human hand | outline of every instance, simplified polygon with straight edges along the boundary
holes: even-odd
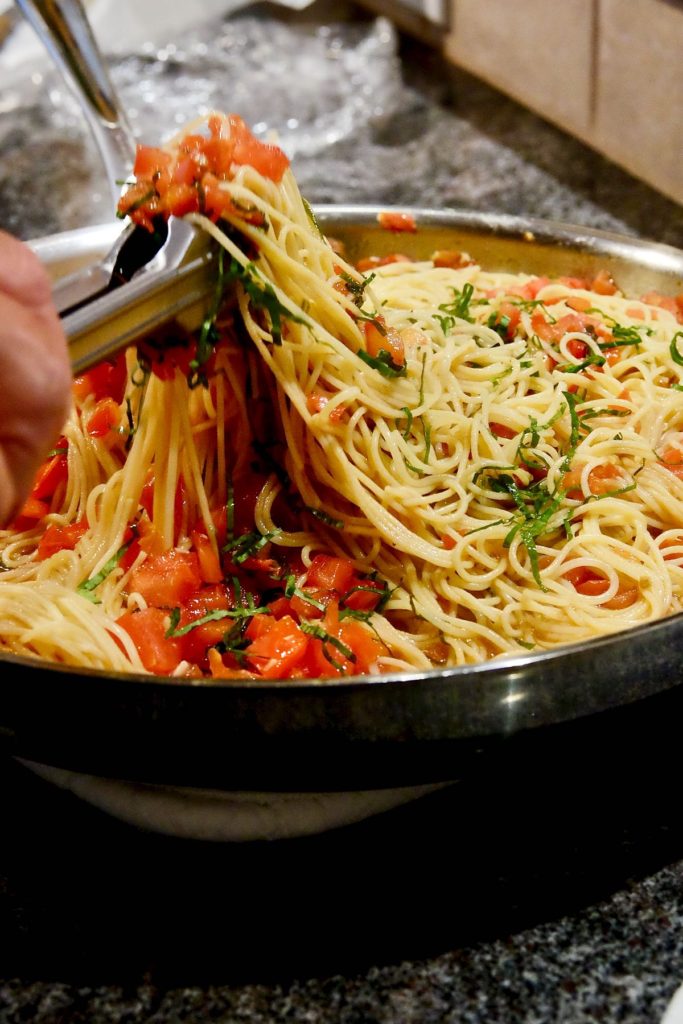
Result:
[[[71,372],[66,340],[51,298],[51,286],[49,277],[37,258],[28,247],[0,230],[0,527],[15,515],[29,491],[39,465],[59,435],[69,412],[71,392]]]

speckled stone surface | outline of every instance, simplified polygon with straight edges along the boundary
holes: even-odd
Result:
[[[633,761],[610,787],[577,782],[571,764],[563,781],[544,777],[543,766],[525,778],[474,780],[358,826],[306,840],[228,847],[171,840],[131,830],[50,787],[7,759],[0,761],[2,841],[0,845],[0,1024],[243,1022],[247,1024],[436,1024],[564,1024],[657,1022],[683,976],[683,826],[675,755],[662,767],[655,745],[634,751]],[[465,75],[450,71],[423,48],[405,41],[399,54],[393,32],[364,25],[355,46],[372,34],[373,57],[382,64],[382,102],[362,108],[353,133],[340,131],[329,145],[299,149],[294,164],[305,191],[312,200],[434,205],[509,212],[577,222],[683,245],[683,211],[535,116]],[[0,222],[25,237],[103,219],[103,204],[82,209],[70,199],[74,186],[89,183],[80,128],[65,124],[60,147],[28,148],[22,132],[0,131]],[[290,17],[285,30],[294,36],[320,32],[315,9],[301,23]],[[37,202],[24,201],[36,158],[43,160]],[[262,6],[254,32],[277,15]]]
[[[565,776],[544,777],[543,765],[529,774],[473,779],[360,825],[304,840],[227,846],[167,839],[129,829],[50,787],[6,760],[0,764],[3,791],[0,902],[0,1020],[3,1024],[75,1022],[153,1024],[220,1022],[321,1024],[432,1024],[640,1022],[657,1021],[683,976],[683,833],[674,758],[663,768],[645,748],[615,778],[624,782],[604,789],[569,766]]]

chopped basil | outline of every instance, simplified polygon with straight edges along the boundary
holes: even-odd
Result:
[[[425,449],[421,460],[426,464],[428,464],[431,448],[431,427],[423,418],[423,424],[425,445]]]
[[[310,327],[310,322],[305,318],[291,311],[280,302],[271,283],[263,276],[252,261],[244,267],[232,257],[230,266],[226,276],[226,282],[238,280],[255,307],[263,309],[267,314],[269,319],[273,342],[276,346],[282,344],[282,323],[284,319]]]
[[[407,422],[405,430],[402,434],[403,440],[408,440],[411,431],[413,420],[413,415],[411,411],[408,407],[402,407],[401,411],[405,413]]]
[[[295,596],[319,610],[324,611],[325,605],[308,594],[296,585],[296,580],[295,575],[291,574],[286,577],[286,583],[284,593],[287,598],[291,598]]]
[[[304,619],[300,619],[299,628],[306,634],[312,636],[322,641],[323,645],[323,654],[328,661],[340,672],[344,673],[344,666],[333,658],[326,649],[326,645],[330,645],[336,648],[345,658],[353,663],[356,661],[356,657],[352,650],[338,638],[330,634],[322,627],[318,624]]]
[[[376,357],[371,356],[363,349],[359,349],[357,354],[366,364],[375,369],[383,376],[387,378],[394,378],[406,375],[406,364],[400,365],[394,362],[389,352],[383,349],[381,349]]]
[[[133,541],[131,540],[120,547],[116,553],[108,560],[100,571],[96,575],[85,580],[77,588],[77,592],[90,600],[94,603],[101,603],[97,599],[92,596],[92,592],[105,580],[116,567],[123,556],[126,553]]]
[[[474,319],[470,314],[470,304],[472,300],[474,289],[473,285],[469,282],[464,285],[462,292],[452,288],[454,298],[452,302],[438,305],[439,310],[447,314],[447,316],[473,323]]]
[[[344,524],[343,520],[335,519],[322,510],[313,508],[309,506],[304,506],[306,510],[314,517],[327,525],[339,529],[344,529]]]
[[[672,338],[670,346],[670,352],[672,360],[678,365],[683,366],[683,355],[678,347],[678,339],[683,339],[683,331],[678,331]]]
[[[606,358],[595,353],[591,353],[587,358],[576,364],[565,364],[557,367],[557,371],[571,374],[578,373],[590,366],[602,366],[606,363]]]
[[[231,559],[235,564],[241,564],[254,555],[264,547],[270,541],[282,531],[278,528],[263,534],[256,532],[252,532],[244,534],[227,542],[222,549],[223,553],[232,552]]]
[[[508,331],[511,320],[509,316],[499,314],[493,311],[490,315],[487,321],[487,326],[500,336],[505,343],[509,340]]]
[[[307,215],[311,223],[317,232],[320,238],[324,239],[325,237],[322,231],[312,208],[306,199],[302,195],[302,202]]]
[[[365,291],[376,275],[372,273],[366,277],[362,275],[360,282],[347,273],[343,271],[338,275],[347,287],[352,296],[353,301],[356,306],[360,308],[363,304]]]
[[[167,638],[184,636],[195,629],[210,622],[226,619],[245,619],[257,614],[272,614],[266,606],[257,607],[250,603],[249,607],[239,607],[232,609],[213,609],[202,616],[177,629],[178,617],[171,625],[165,634]]]

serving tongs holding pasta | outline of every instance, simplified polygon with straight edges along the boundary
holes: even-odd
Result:
[[[185,327],[197,327],[215,278],[208,240],[190,224],[176,217],[156,220],[153,232],[132,223],[124,229],[109,252],[99,261],[61,279],[54,287],[53,298],[62,318],[69,343],[74,372],[79,374],[181,315]],[[80,104],[102,156],[114,203],[135,162],[136,144],[122,109],[80,0],[19,0],[19,6],[42,40]]]

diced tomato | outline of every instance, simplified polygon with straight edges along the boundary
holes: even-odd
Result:
[[[213,135],[204,142],[203,150],[211,173],[221,179],[227,179],[230,175],[231,168],[234,158],[235,144],[232,138]]]
[[[353,672],[364,674],[372,669],[380,656],[387,653],[387,649],[377,636],[361,623],[353,620],[345,620],[340,627],[340,637],[343,643],[353,651],[356,659],[353,668]]]
[[[277,617],[260,614],[252,617],[245,631],[245,636],[252,641],[258,639],[270,631],[276,621],[287,616],[281,614]]]
[[[159,555],[164,553],[167,549],[167,545],[160,531],[156,528],[147,515],[142,515],[139,520],[137,528],[139,549],[144,551],[149,555]]]
[[[45,501],[29,496],[22,506],[18,514],[8,528],[12,530],[19,531],[31,529],[50,512],[49,504]]]
[[[254,639],[246,651],[247,660],[264,678],[275,679],[284,679],[304,660],[309,642],[308,636],[301,631],[295,621],[289,616],[273,621],[268,629]],[[263,618],[265,616],[255,616],[251,623]]]
[[[322,411],[328,404],[331,396],[321,391],[315,390],[307,396],[307,409],[313,415]],[[343,406],[337,405],[330,411],[329,418],[331,422],[340,422],[345,417],[345,410]]]
[[[387,351],[395,365],[405,365],[405,355],[404,344],[399,331],[393,328],[385,326],[383,318],[379,316],[377,320],[381,326],[373,321],[365,321],[363,326],[366,342],[366,352],[375,359],[383,351]]]
[[[562,284],[567,288],[588,290],[589,286],[589,283],[586,279],[582,278],[567,276],[562,276],[558,278],[558,282]]]
[[[88,528],[87,521],[83,518],[74,523],[64,525],[52,523],[48,526],[40,540],[37,550],[38,560],[43,561],[62,550],[73,550]]]
[[[52,497],[60,484],[66,481],[68,476],[68,463],[66,454],[57,454],[44,462],[37,473],[30,496],[39,499],[46,499]]]
[[[606,269],[601,269],[590,284],[590,290],[602,295],[614,295],[618,290],[614,280]]]
[[[505,337],[508,341],[513,339],[520,320],[520,311],[519,306],[509,302],[503,301],[494,317],[493,323],[497,326],[505,325]]]
[[[269,611],[274,619],[279,619],[287,615],[292,617],[296,617],[295,613],[293,612],[292,603],[288,598],[281,596],[268,604]]]
[[[76,399],[82,402],[91,394],[97,401],[108,396],[118,404],[122,403],[127,379],[127,370],[125,353],[122,353],[113,360],[106,360],[91,369],[81,376],[74,379],[73,386],[73,392]]]
[[[198,212],[200,208],[199,193],[195,187],[187,184],[171,183],[165,193],[163,199],[163,211],[169,215],[182,217],[189,213]]]
[[[86,426],[87,433],[92,437],[102,439],[107,443],[116,439],[112,434],[120,424],[120,406],[111,398],[107,397],[99,400],[94,410],[88,418]]]
[[[141,550],[140,539],[136,538],[124,540],[128,545],[126,550],[119,560],[118,566],[124,574],[130,570]]]
[[[214,646],[222,640],[225,633],[231,629],[234,623],[232,618],[226,617],[208,622],[196,627],[180,637],[183,659],[204,666],[206,663],[207,649]],[[190,624],[214,611],[226,611],[232,608],[234,603],[231,593],[225,585],[214,585],[201,588],[191,596],[181,610],[178,629]]]
[[[414,217],[410,214],[394,211],[382,211],[377,216],[377,220],[382,228],[396,233],[403,232],[416,233],[417,227]]]
[[[676,447],[671,446],[665,449],[659,457],[659,461],[674,475],[683,480],[683,451]]]
[[[571,338],[567,343],[567,349],[575,360],[579,361],[584,360],[588,354],[589,349],[587,343],[575,338]]]
[[[392,253],[382,256],[372,256],[361,259],[356,264],[356,269],[362,273],[368,272],[382,266],[398,262],[412,262],[409,256],[399,253]]]
[[[565,299],[565,304],[570,308],[578,312],[586,312],[591,306],[591,302],[588,298],[581,296],[573,296]]]
[[[649,305],[656,306],[664,309],[673,314],[679,321],[683,322],[683,296],[665,296],[655,291],[651,291],[641,296],[641,301]]]
[[[217,679],[233,679],[238,680],[251,679],[255,678],[256,673],[226,665],[218,650],[211,648],[208,652],[208,658],[209,666],[212,678]]]
[[[232,114],[229,119],[230,123],[231,138],[234,142],[233,162],[240,165],[249,165],[265,177],[271,179],[278,184],[289,166],[289,160],[283,151],[277,146],[258,141],[248,129],[244,121],[239,116]]]
[[[163,554],[148,557],[145,562],[133,572],[129,586],[130,591],[140,593],[148,605],[160,608],[171,608],[183,605],[194,591],[198,590],[202,582],[196,553],[171,550]]]
[[[341,623],[337,622],[334,607],[330,606],[323,622],[322,627],[326,633],[340,642],[342,647],[330,641],[312,638],[306,656],[306,672],[311,677],[327,678],[342,675],[365,674],[373,668],[377,659],[387,651],[381,641],[368,629],[360,623],[352,620],[346,620]],[[345,653],[344,647],[352,654],[351,658]]]
[[[188,333],[183,332],[178,325],[174,325],[173,329],[146,339],[137,344],[138,358],[161,380],[173,380],[177,369],[186,377],[190,369],[190,364],[196,355],[196,340]]]
[[[166,638],[170,617],[158,607],[149,607],[141,610],[126,612],[117,619],[117,624],[123,628],[133,640],[145,668],[154,674],[169,675],[183,659],[181,638]]]
[[[494,421],[490,421],[489,426],[492,433],[498,438],[511,439],[517,436],[518,431],[506,425]]]
[[[384,589],[383,585],[375,583],[371,580],[354,575],[347,590],[341,596],[344,607],[362,611],[373,610],[380,600]]]
[[[455,250],[439,250],[434,252],[431,258],[433,265],[440,268],[460,269],[470,265],[474,265],[474,261],[465,253]]]
[[[136,148],[136,155],[133,169],[133,173],[136,178],[152,179],[156,175],[164,171],[168,172],[172,159],[171,154],[159,148],[138,144]]]
[[[605,340],[611,339],[612,335],[608,328],[596,317],[581,313],[570,313],[553,323],[547,320],[541,311],[537,310],[532,316],[532,327],[534,331],[542,340],[559,343],[567,333],[585,333],[597,335]]]
[[[569,570],[563,575],[572,584],[578,593],[584,596],[599,596],[607,591],[609,584],[606,578],[588,567],[580,566]],[[638,588],[634,586],[625,586],[620,584],[616,594],[611,598],[600,605],[611,610],[618,610],[628,607],[638,599]]]
[[[623,485],[623,477],[620,468],[613,464],[605,463],[596,466],[589,472],[588,483],[590,491],[593,495],[602,495],[618,489]],[[573,500],[580,500],[583,496],[581,485],[582,467],[575,467],[564,475],[562,486],[567,492],[567,496]]]
[[[193,531],[191,535],[191,543],[197,554],[202,581],[209,584],[218,583],[224,578],[219,558],[211,542],[207,536],[197,531]]]
[[[307,571],[305,586],[338,593],[339,595],[343,595],[350,589],[355,573],[353,565],[346,559],[339,557],[323,554],[319,554],[314,557]]]
[[[538,277],[533,278],[521,285],[516,285],[505,289],[505,294],[519,298],[525,301],[534,301],[539,291],[550,283],[549,277]],[[490,297],[492,298],[501,293],[500,288],[491,292]]]

